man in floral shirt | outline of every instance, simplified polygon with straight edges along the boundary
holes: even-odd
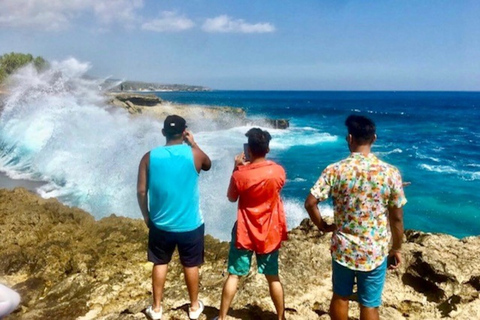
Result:
[[[345,123],[348,129],[347,141],[351,154],[345,159],[328,166],[312,188],[305,202],[305,207],[311,219],[320,230],[326,232],[333,231],[331,245],[333,293],[330,308],[330,315],[333,320],[348,319],[348,311],[349,297],[353,292],[354,283],[357,282],[357,292],[362,320],[379,319],[378,307],[381,303],[381,298],[387,267],[387,259],[392,261],[390,268],[397,268],[402,260],[400,252],[403,234],[403,207],[407,201],[404,195],[401,176],[397,168],[382,161],[371,153],[371,147],[376,139],[375,124],[369,119],[362,116],[352,115],[347,118]],[[327,225],[321,217],[317,204],[322,201],[326,200],[330,195],[333,199],[334,209],[334,225]],[[390,239],[393,247],[389,250]]]

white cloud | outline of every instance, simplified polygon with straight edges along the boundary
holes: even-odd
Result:
[[[165,11],[161,13],[160,18],[142,24],[142,29],[147,30],[158,32],[170,32],[181,31],[189,29],[195,26],[194,22],[184,16],[180,16],[175,12]]]
[[[131,24],[136,19],[136,10],[143,6],[143,0],[37,0],[1,0],[0,21],[0,27],[13,27],[36,28],[46,30],[60,30],[68,27],[74,19],[78,18],[83,13],[92,12],[101,24],[107,25],[116,22],[127,25]]]
[[[102,23],[106,24],[110,24],[114,22],[126,23],[130,23],[134,22],[137,18],[136,10],[143,7],[143,0],[89,0],[85,2],[91,1],[92,6],[96,16]]]
[[[226,15],[222,15],[217,17],[206,20],[202,27],[203,30],[207,32],[234,33],[267,33],[275,31],[275,26],[269,23],[259,23],[253,24],[245,22],[243,19],[234,19]]]

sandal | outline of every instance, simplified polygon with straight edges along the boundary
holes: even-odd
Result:
[[[200,299],[198,302],[199,304],[199,308],[197,310],[193,311],[189,308],[189,318],[193,320],[195,320],[199,318],[204,309],[204,305],[202,301]]]

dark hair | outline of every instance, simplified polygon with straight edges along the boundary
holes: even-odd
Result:
[[[269,149],[269,143],[271,139],[271,136],[268,131],[261,130],[260,128],[252,128],[245,134],[248,138],[248,145],[253,156],[256,157],[264,157],[268,153]]]
[[[362,145],[367,144],[371,144],[375,138],[376,128],[375,123],[370,119],[364,116],[355,115],[351,115],[346,119],[345,124],[348,129],[348,133],[351,134],[354,139],[358,144]]]

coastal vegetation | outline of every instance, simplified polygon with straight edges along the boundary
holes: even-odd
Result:
[[[196,92],[201,91],[211,91],[211,89],[207,87],[193,85],[179,84],[166,84],[152,83],[137,81],[123,81],[116,79],[107,79],[103,86],[115,92],[122,91],[192,91]],[[35,57],[29,53],[22,53],[12,52],[10,53],[6,53],[0,56],[0,85],[2,85],[10,75],[20,68],[30,63],[32,63],[38,71],[43,70],[49,66],[49,62],[40,56]]]
[[[43,57],[39,56],[35,57],[31,54],[28,54],[11,52],[0,56],[0,84],[4,82],[7,78],[7,77],[18,69],[32,62],[37,70],[41,70],[45,69],[49,64]]]

